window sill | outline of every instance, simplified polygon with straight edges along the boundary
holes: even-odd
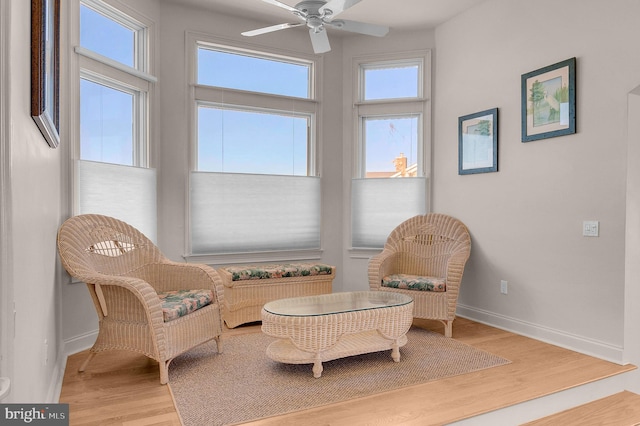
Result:
[[[221,265],[251,263],[274,262],[280,262],[306,260],[317,260],[322,258],[323,249],[314,249],[312,250],[278,251],[266,252],[235,253],[221,254],[193,254],[183,255],[183,258],[189,263],[203,263],[211,265]]]
[[[117,61],[94,52],[89,49],[77,46],[74,49],[75,53],[79,55],[93,60],[116,69],[135,76],[149,82],[153,83],[157,83],[157,77],[135,68],[130,67]]]
[[[369,259],[373,256],[379,254],[382,250],[382,248],[355,248],[353,247],[349,249],[349,254],[350,258],[355,259]]]

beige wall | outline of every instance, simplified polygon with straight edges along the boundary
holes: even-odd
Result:
[[[467,266],[460,301],[467,315],[555,342],[620,361],[623,343],[625,264],[625,207],[627,168],[627,95],[640,81],[640,57],[635,53],[640,33],[636,20],[640,13],[640,2],[622,0],[611,2],[569,0],[560,2],[549,0],[535,2],[495,0],[482,5],[437,28],[434,169],[434,210],[455,215],[468,224],[473,238],[472,256]],[[577,57],[577,134],[529,143],[520,142],[520,75],[571,57]],[[463,176],[457,175],[457,117],[493,107],[499,107],[499,173]],[[600,238],[582,237],[582,220],[600,220]],[[509,281],[509,295],[499,294],[500,279]]]
[[[25,24],[30,22],[30,2],[3,0],[2,11],[10,17],[3,21],[2,46],[7,55],[3,60],[10,58],[2,67],[3,120],[2,160],[3,244],[3,270],[3,294],[1,318],[3,329],[3,358],[1,375],[11,377],[11,393],[3,402],[28,402],[51,401],[55,393],[54,386],[61,372],[57,362],[62,343],[60,324],[60,281],[55,242],[57,229],[61,219],[61,150],[50,149],[30,116],[30,26]]]

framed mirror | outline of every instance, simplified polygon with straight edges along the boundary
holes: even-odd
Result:
[[[50,147],[55,149],[59,144],[60,140],[59,133],[59,124],[60,38],[60,0],[31,0],[31,114],[39,129]]]

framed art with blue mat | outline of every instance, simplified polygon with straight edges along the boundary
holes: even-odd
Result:
[[[522,142],[526,142],[572,134],[576,133],[576,57],[521,75]]]
[[[458,133],[459,137],[459,175],[493,172],[498,172],[498,109],[495,108],[459,117]]]

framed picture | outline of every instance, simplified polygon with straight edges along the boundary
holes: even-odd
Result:
[[[498,172],[498,109],[495,108],[484,111],[459,117],[459,175],[493,172]]]
[[[60,77],[59,73],[60,51],[59,38],[60,30],[60,0],[31,0],[31,115],[50,147],[55,148],[59,145],[59,85]]]
[[[576,133],[576,57],[521,75],[522,127],[522,142],[526,142]]]

